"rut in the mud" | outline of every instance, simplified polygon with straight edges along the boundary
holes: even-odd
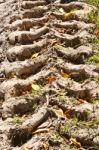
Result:
[[[0,26],[0,46],[1,44],[0,53],[0,118],[0,150],[67,150],[74,150],[78,149],[83,150],[99,150],[99,103],[94,104],[94,100],[99,100],[99,75],[99,66],[94,64],[87,64],[86,61],[89,57],[93,55],[93,48],[90,42],[93,35],[91,31],[95,29],[95,24],[91,23],[89,19],[89,12],[98,10],[95,7],[83,2],[73,1],[74,2],[62,3],[54,0],[50,3],[44,0],[0,0],[0,17],[1,21]]]

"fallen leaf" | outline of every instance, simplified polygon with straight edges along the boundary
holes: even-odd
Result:
[[[24,150],[33,150],[30,148],[24,147]]]
[[[78,99],[78,100],[81,104],[86,102],[82,99]]]
[[[33,54],[31,58],[32,58],[32,59],[37,57],[39,54],[40,53],[37,53]]]
[[[61,9],[60,7],[59,12],[64,13],[65,13],[64,9],[62,7]]]
[[[64,28],[60,28],[58,31],[62,33],[66,32],[65,31],[65,29]]]
[[[64,118],[65,116],[62,109],[50,109],[59,117],[60,117]]]
[[[69,109],[64,113],[67,118],[69,117],[71,113],[71,109]]]
[[[50,20],[48,21],[53,20],[55,19],[55,16],[51,15],[50,15],[48,19]]]
[[[40,133],[49,132],[49,128],[45,128],[43,129],[39,129],[32,133],[33,135],[36,134]]]
[[[70,76],[70,74],[65,72],[62,70],[61,69],[61,73],[64,78],[69,78]]]
[[[51,76],[47,78],[49,84],[50,84],[54,81],[56,80],[56,76],[51,75]]]
[[[47,143],[43,143],[43,149],[45,150],[49,150],[49,144]]]
[[[69,74],[65,73],[63,75],[64,78],[69,78],[71,76]]]
[[[70,138],[70,144],[73,145],[71,144],[75,145],[75,146],[80,148],[81,147],[82,147],[80,142],[78,142],[76,138]]]
[[[60,41],[56,39],[55,39],[51,42],[51,46],[57,45],[55,44],[61,45]]]
[[[96,30],[95,32],[96,36],[99,36],[99,30]]]
[[[64,19],[67,20],[72,19],[74,15],[74,13],[72,12],[68,13],[65,13],[64,15]]]
[[[34,84],[31,85],[33,90],[38,91],[40,90],[40,86],[36,84],[32,83]]]

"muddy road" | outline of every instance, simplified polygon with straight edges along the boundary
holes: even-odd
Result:
[[[45,0],[0,0],[0,74],[0,150],[99,150],[99,65],[92,63],[87,63],[87,61],[94,53],[93,45],[90,41],[95,35],[93,34],[96,27],[95,23],[90,22],[89,15],[92,11],[97,12],[96,8],[84,2],[79,2],[75,1],[63,4],[58,1],[54,1],[48,4]]]

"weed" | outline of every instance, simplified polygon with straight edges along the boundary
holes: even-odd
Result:
[[[66,97],[65,96],[61,96],[58,98],[60,99],[58,100],[64,104],[66,103]]]
[[[96,26],[98,24],[97,20],[98,22],[98,13],[95,11],[91,11],[88,15],[90,22],[97,23]]]
[[[57,133],[53,133],[50,137],[50,140],[56,143],[58,142],[61,143],[63,142],[63,138]]]
[[[90,129],[88,128],[93,128],[99,125],[99,119],[95,119],[87,122],[83,121],[79,121],[77,125],[77,126],[81,128],[85,128]]]
[[[89,14],[89,20],[94,23],[96,24],[96,30],[99,30],[99,0],[88,0],[88,3],[96,7],[97,8],[97,12],[96,10],[91,11]]]
[[[36,94],[35,95],[43,93],[42,92],[40,89],[39,91],[35,90],[32,89],[32,94]]]
[[[75,125],[78,123],[78,114],[74,113],[73,118],[74,119],[72,119]]]
[[[68,133],[70,131],[71,127],[70,122],[67,122],[63,129],[63,132]]]
[[[95,80],[98,84],[99,82],[99,77],[96,77]]]
[[[35,105],[34,103],[32,107],[33,109],[34,110],[38,108],[38,104],[35,103]]]
[[[88,61],[87,59],[87,64],[95,64],[99,63],[99,53],[95,53],[93,56],[89,57]]]
[[[99,100],[96,99],[92,102],[95,104],[99,104]]]
[[[22,120],[21,117],[16,114],[13,119],[15,120],[13,120],[15,124],[22,124]]]
[[[88,3],[92,5],[97,7],[98,9],[99,7],[99,0],[88,0]]]
[[[32,89],[32,93],[35,94],[41,94],[42,92],[41,86],[34,83],[31,85]]]
[[[89,43],[90,42],[94,44],[97,44],[98,46],[99,42],[99,38],[95,36],[94,36],[90,39]],[[99,50],[99,48],[96,49]]]

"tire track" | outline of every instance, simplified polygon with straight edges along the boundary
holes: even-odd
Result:
[[[76,113],[78,121],[91,121],[93,114],[96,121],[98,118],[98,114],[97,116],[99,106],[89,103],[91,98],[96,99],[99,95],[99,85],[96,80],[99,76],[99,71],[96,65],[89,65],[85,63],[85,60],[89,58],[93,53],[92,45],[89,42],[92,36],[89,30],[95,29],[95,25],[89,22],[88,14],[93,10],[97,10],[94,7],[82,2],[71,2],[67,4],[63,4],[55,1],[48,5],[44,0],[27,0],[23,1],[12,1],[11,4],[17,8],[13,15],[11,14],[6,18],[10,18],[3,30],[6,29],[1,33],[7,34],[4,44],[6,44],[5,59],[0,65],[0,74],[1,80],[0,89],[1,127],[1,136],[2,140],[0,143],[1,149],[12,150],[18,149],[22,150],[29,147],[34,150],[42,149],[46,149],[44,143],[51,149],[72,149],[69,142],[68,146],[67,144],[72,137],[77,139],[85,150],[88,145],[97,149],[99,145],[98,136],[98,125],[93,129],[91,127],[84,129],[76,125],[77,130],[72,119]],[[42,133],[32,136],[32,133],[45,123],[50,129],[50,133]],[[59,136],[58,138],[63,136],[67,139],[61,141],[60,139],[52,139],[53,132],[58,132]],[[13,122],[16,114],[22,119],[22,122],[18,124]],[[65,124],[70,122],[69,133],[64,128]],[[57,112],[61,108],[65,116]],[[5,11],[5,6],[8,2],[3,2]],[[84,100],[80,105],[79,102],[80,99]],[[63,101],[60,101],[60,97],[63,97]],[[52,126],[54,129],[52,134],[51,132]],[[90,115],[87,115],[88,111],[90,111]],[[73,99],[77,105],[72,102]],[[95,107],[95,113],[92,111]],[[91,129],[94,131],[90,134]],[[6,139],[7,145],[4,144]],[[48,124],[52,124],[49,127]],[[85,134],[81,133],[85,131]],[[2,48],[4,49],[3,43]],[[67,104],[67,99],[69,100]],[[59,120],[61,122],[60,126]],[[2,127],[5,126],[5,129]]]

